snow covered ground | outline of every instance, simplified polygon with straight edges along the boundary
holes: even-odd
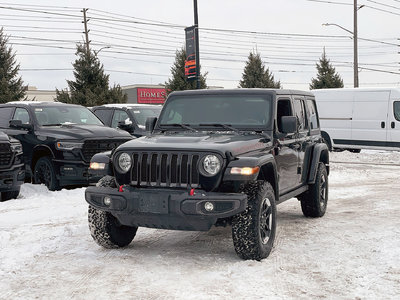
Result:
[[[359,154],[344,152],[331,154],[330,196],[326,215],[319,219],[303,218],[298,200],[293,199],[278,206],[278,230],[274,249],[269,257],[261,262],[239,260],[234,251],[229,228],[215,228],[208,232],[181,232],[140,228],[134,241],[128,248],[116,250],[105,250],[96,245],[90,236],[87,224],[87,205],[84,199],[84,188],[50,193],[45,187],[24,184],[19,199],[0,203],[0,299],[234,299],[399,299],[400,289],[400,189],[399,181],[400,165],[400,152],[386,152],[364,151]],[[363,164],[343,164],[347,162],[361,161],[367,163],[386,163],[382,166]]]

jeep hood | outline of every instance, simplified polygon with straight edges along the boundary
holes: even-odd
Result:
[[[123,130],[117,129],[112,128],[100,125],[80,125],[70,124],[72,125],[67,125],[43,127],[36,131],[37,135],[41,135],[55,138],[56,139],[79,140],[90,138],[95,139],[104,139],[102,138],[111,139],[120,139],[118,138],[127,139],[131,139],[132,137],[130,134]]]
[[[146,150],[157,151],[188,151],[201,152],[205,151],[210,152],[218,152],[224,155],[227,151],[231,152],[233,156],[255,151],[260,151],[273,146],[269,139],[261,135],[252,134],[252,135],[247,134],[219,133],[193,133],[183,132],[185,133],[167,134],[168,135],[160,134],[143,137],[130,141],[120,146],[117,150],[124,151]]]

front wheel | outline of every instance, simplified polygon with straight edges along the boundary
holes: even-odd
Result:
[[[111,213],[99,210],[89,205],[88,216],[89,228],[92,237],[97,244],[105,248],[113,248],[124,247],[130,244],[136,234],[138,227],[134,227],[122,225]],[[116,188],[117,185],[114,177],[107,175],[100,179],[96,186],[99,187],[107,187]]]
[[[60,189],[59,182],[57,178],[56,179],[55,169],[50,157],[45,156],[47,157],[41,157],[36,163],[34,168],[33,181],[36,184],[45,184],[49,190],[53,191],[58,190]]]
[[[276,208],[274,188],[267,182],[255,182],[245,187],[245,192],[248,196],[248,208],[243,212],[233,217],[232,222],[232,234],[235,250],[239,257],[246,259],[260,260],[267,257],[270,253],[272,249],[275,237],[276,229]]]
[[[328,176],[326,168],[323,163],[319,163],[316,178],[315,183],[309,186],[309,190],[304,194],[299,197],[303,214],[307,217],[311,217],[315,218],[317,217],[321,217],[325,214],[327,206],[328,198]]]

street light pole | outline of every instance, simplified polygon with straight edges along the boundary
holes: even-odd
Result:
[[[197,83],[197,89],[200,89],[200,66],[199,47],[199,34],[198,17],[197,0],[194,0],[194,16],[195,36],[195,57],[196,67],[197,79],[196,77]]]
[[[358,25],[357,15],[358,9],[357,0],[354,0],[354,19],[353,17],[354,25],[353,35],[354,51],[354,87],[357,88],[359,87],[358,66]]]

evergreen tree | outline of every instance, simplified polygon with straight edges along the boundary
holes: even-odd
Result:
[[[77,104],[85,106],[93,106],[111,103],[125,103],[127,100],[127,95],[124,93],[119,85],[114,85],[111,89],[109,86],[109,75],[104,73],[104,68],[95,54],[91,51],[87,52],[85,45],[78,44],[76,54],[78,57],[73,64],[75,81],[67,80],[69,90],[60,90],[56,89],[57,96],[56,101],[67,103]]]
[[[191,90],[196,89],[197,85],[197,81],[193,80],[187,81],[185,77],[185,67],[186,53],[185,49],[181,49],[176,51],[176,55],[174,64],[171,68],[171,72],[172,78],[169,78],[165,85],[166,90],[168,94],[174,91],[187,90]],[[207,73],[203,74],[200,74],[200,89],[207,89],[206,79]]]
[[[325,50],[324,48],[322,56],[319,60],[319,63],[316,64],[317,70],[317,79],[312,78],[310,86],[310,89],[337,88],[343,88],[344,86],[343,81],[340,75],[336,73],[335,68],[331,65],[330,61],[326,56]]]
[[[0,103],[4,103],[12,101],[18,101],[24,98],[28,86],[24,86],[21,77],[18,76],[19,66],[15,61],[15,53],[12,52],[12,48],[7,46],[8,41],[8,37],[3,34],[3,28],[0,28]]]
[[[270,68],[265,68],[265,66],[261,59],[260,53],[254,53],[250,52],[242,76],[242,78],[239,83],[239,88],[281,88],[280,81],[275,81],[273,76],[269,69]]]

